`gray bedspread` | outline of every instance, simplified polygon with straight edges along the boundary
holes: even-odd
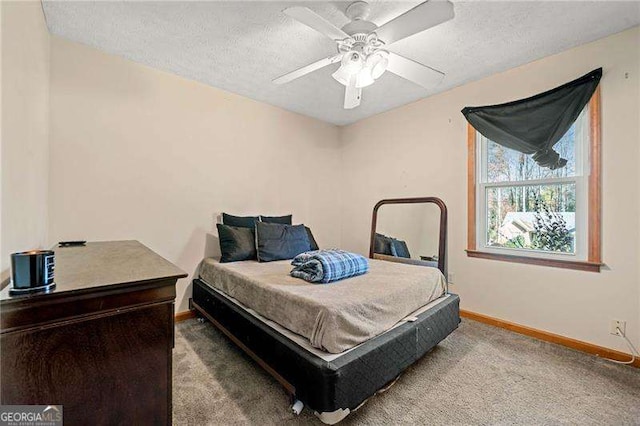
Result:
[[[370,260],[370,270],[367,274],[328,284],[316,285],[290,276],[290,261],[282,261],[263,263],[248,261],[229,263],[219,263],[216,259],[206,258],[201,265],[200,276],[205,282],[265,317],[308,339],[313,346],[331,353],[339,353],[351,348],[387,330],[416,310],[445,294],[445,278],[437,268],[401,264],[377,260]]]

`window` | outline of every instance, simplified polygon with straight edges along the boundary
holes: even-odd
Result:
[[[469,207],[468,248],[467,252],[469,256],[586,270],[599,271],[601,263],[600,254],[600,122],[598,90],[570,129],[554,147],[567,162],[566,166],[553,170],[539,166],[530,156],[497,144],[484,137],[469,126],[468,140],[469,154]]]

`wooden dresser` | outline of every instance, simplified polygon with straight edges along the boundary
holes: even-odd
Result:
[[[6,287],[0,293],[0,403],[5,404],[62,404],[64,425],[170,424],[172,415],[172,351],[174,340],[174,305],[176,280],[188,275],[137,241],[91,242],[81,247],[55,248],[55,289],[49,294],[10,296]]]

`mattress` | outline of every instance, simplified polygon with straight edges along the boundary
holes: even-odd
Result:
[[[360,347],[363,343],[339,353],[330,353],[311,346],[310,342],[302,336],[296,334],[261,315],[252,309],[243,305],[233,298],[226,295],[214,287],[206,283],[211,291],[216,293],[220,298],[225,300],[248,313],[268,327],[295,343],[302,349],[328,362],[333,361],[346,354]],[[388,330],[379,335],[378,337],[398,327],[406,322],[413,322],[421,314],[435,307],[439,304],[448,302],[448,299],[454,297],[452,294],[446,294],[411,313]]]
[[[289,275],[291,268],[289,261],[261,263],[254,261],[222,263],[210,258],[203,260],[199,277],[211,286],[267,319],[307,339],[313,347],[332,353],[341,353],[388,330],[413,312],[443,295],[446,290],[446,282],[441,272],[435,268],[400,264],[378,260],[370,260],[370,270],[367,274],[328,284],[312,284]]]

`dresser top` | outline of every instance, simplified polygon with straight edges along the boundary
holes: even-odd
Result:
[[[23,295],[9,296],[10,286],[5,287],[0,293],[0,301],[5,302],[16,300],[34,299],[45,298],[54,294],[61,294],[81,292],[103,287],[139,283],[161,279],[178,278],[183,278],[187,276],[185,272],[144,245],[137,241],[109,241],[105,242],[88,242],[85,246],[59,247],[54,248],[55,254],[55,264],[54,277],[55,287],[50,293],[38,293]]]

